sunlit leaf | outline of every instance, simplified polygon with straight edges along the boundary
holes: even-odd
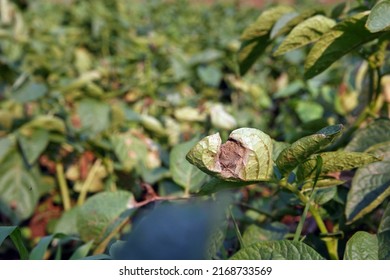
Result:
[[[367,20],[366,25],[367,29],[371,32],[377,32],[381,31],[388,30],[390,26],[390,19],[388,15],[390,14],[390,1],[388,0],[384,0],[380,1],[372,8]]]

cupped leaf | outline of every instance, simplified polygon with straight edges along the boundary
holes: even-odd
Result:
[[[327,174],[332,172],[349,170],[369,164],[381,160],[373,155],[366,153],[353,152],[339,151],[334,152],[326,152],[313,155],[307,160],[300,164],[297,171],[298,179],[302,180],[308,177],[315,177],[316,173],[317,159],[316,159],[319,155],[322,159],[321,174]]]
[[[188,161],[196,166],[203,171],[220,179],[228,181],[239,182],[269,181],[273,173],[272,152],[273,146],[271,138],[266,134],[259,130],[251,128],[241,128],[233,131],[230,135],[227,142],[221,145],[221,139],[219,134],[208,136],[197,143],[189,152],[186,157]]]
[[[240,250],[229,259],[236,260],[323,260],[324,258],[314,250],[314,249],[302,242],[297,241],[283,240],[278,241],[264,241],[255,243],[251,245]]]
[[[197,142],[198,138],[195,138],[190,141],[179,144],[175,146],[172,150],[170,154],[170,169],[172,176],[173,181],[179,185],[190,191],[194,192],[198,191],[200,187],[207,179],[207,175],[193,165],[186,161],[186,155],[190,150]]]
[[[377,238],[378,236],[378,245],[379,249],[378,253],[379,259],[381,259],[390,260],[390,204],[389,202],[383,214],[382,219],[380,225],[378,229]]]
[[[133,197],[131,193],[126,191],[120,191],[116,192],[101,192],[91,197],[81,206],[77,220],[77,226],[81,239],[86,242],[93,240],[95,244],[100,244],[114,229],[110,228],[120,218],[121,214],[131,207],[131,200]]]
[[[317,152],[321,150],[327,146],[338,136],[339,136],[343,127],[342,125],[333,125],[325,128],[312,135],[307,136],[300,139],[295,142],[289,147],[283,150],[279,155],[276,161],[277,166],[283,175],[285,175],[292,171],[295,167],[304,162],[308,157]]]
[[[275,56],[281,55],[287,52],[301,47],[313,42],[317,41],[322,35],[330,30],[336,23],[334,20],[322,15],[317,15],[304,21],[299,24],[292,30],[274,53]]]
[[[361,231],[354,234],[347,242],[345,251],[344,256],[344,260],[378,260],[378,240],[376,235]]]
[[[305,67],[305,78],[309,79],[321,73],[341,57],[367,42],[368,42],[377,38],[383,34],[380,32],[376,33],[372,33],[364,26],[368,16],[368,12],[357,14],[342,21],[333,27],[330,31],[326,33],[316,42],[306,58]]]
[[[388,0],[384,0],[380,1],[372,8],[367,20],[366,25],[366,26],[369,31],[374,33],[377,32],[388,30],[390,26],[390,16],[389,18],[390,10],[390,1]]]
[[[269,9],[265,11],[259,16],[257,20],[245,29],[241,37],[242,44],[238,54],[239,67],[241,75],[245,74],[255,62],[257,58],[261,55],[269,44],[270,43],[269,36],[271,29],[278,19],[285,14],[293,12],[295,10],[291,7],[285,6],[278,6]]]
[[[377,119],[366,127],[358,130],[357,131],[352,139],[345,149],[347,151],[362,152],[374,145],[379,143],[384,142],[390,141],[390,119]]]
[[[386,199],[390,194],[390,141],[375,145],[366,151],[382,159],[382,161],[372,163],[358,169],[352,181],[351,189],[348,194],[345,212],[348,223],[352,223],[374,209]]]

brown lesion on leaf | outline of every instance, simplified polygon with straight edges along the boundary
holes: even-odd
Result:
[[[225,144],[222,144],[218,155],[218,160],[220,164],[221,168],[221,173],[222,177],[229,178],[240,178],[239,174],[241,169],[245,168],[245,163],[244,161],[246,157],[246,148],[242,146],[242,144],[234,140],[229,138]]]

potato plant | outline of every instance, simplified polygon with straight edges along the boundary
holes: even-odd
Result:
[[[185,1],[102,1],[4,1],[0,4],[0,259],[301,259],[310,260],[333,259],[390,259],[390,183],[390,116],[389,19],[390,1],[361,1],[329,7],[284,6],[276,5],[257,10],[232,4],[192,5]]]

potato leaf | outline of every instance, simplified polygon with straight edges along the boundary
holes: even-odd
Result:
[[[382,161],[372,163],[358,169],[352,181],[352,185],[347,197],[347,200],[345,212],[348,223],[351,223],[362,217],[373,210],[387,198],[390,194],[390,142],[386,142],[375,145],[366,151],[378,157],[383,157]]]
[[[344,260],[378,260],[378,240],[376,235],[361,231],[354,234],[347,242],[345,251],[344,256]]]
[[[366,25],[367,29],[371,32],[373,33],[382,31],[387,30],[389,30],[390,24],[390,16],[389,18],[390,10],[390,1],[388,0],[382,0],[375,4],[376,5],[372,8],[367,20]]]

